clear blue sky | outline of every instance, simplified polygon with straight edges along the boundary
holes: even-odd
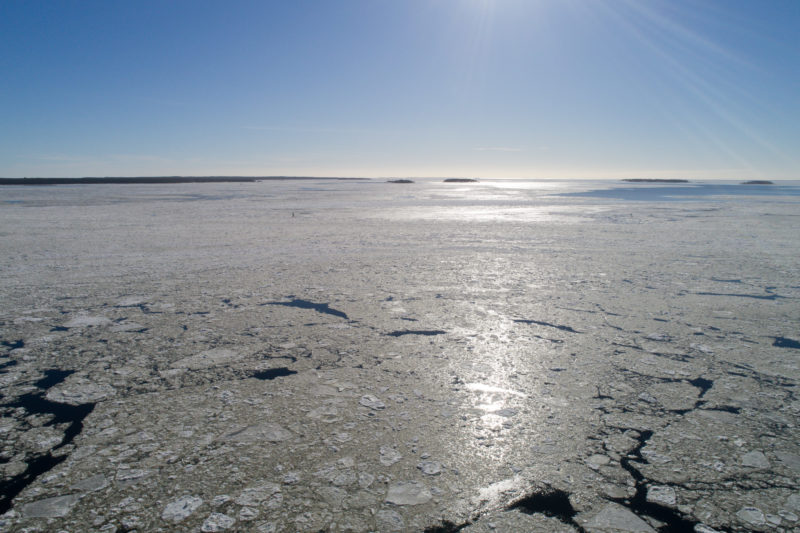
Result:
[[[444,176],[558,178],[571,177],[647,177],[800,179],[800,0],[453,0],[117,1],[3,0],[0,4],[0,176],[219,175]]]

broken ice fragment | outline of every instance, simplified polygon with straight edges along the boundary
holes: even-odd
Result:
[[[244,357],[244,354],[232,349],[224,348],[214,348],[195,355],[181,359],[171,364],[171,368],[202,369],[210,368],[218,365],[231,363]]]
[[[609,503],[593,518],[586,525],[591,529],[610,530],[637,533],[655,533],[655,531],[649,524],[627,509],[617,504]]]
[[[120,487],[124,487],[132,485],[138,482],[142,479],[150,475],[153,471],[141,469],[122,469],[117,472],[115,479]]]
[[[105,317],[99,316],[79,315],[65,323],[64,327],[70,328],[91,327],[95,327],[104,326],[110,324],[111,320]]]
[[[38,427],[30,430],[21,435],[21,441],[34,450],[38,452],[46,451],[58,445],[63,439],[63,434],[54,428],[50,427]]]
[[[338,408],[334,407],[325,405],[314,409],[307,414],[308,417],[313,419],[328,423],[336,422],[340,420]]]
[[[219,438],[222,440],[237,442],[248,443],[261,442],[265,441],[270,442],[279,442],[287,440],[292,437],[292,433],[276,423],[267,422],[262,424],[248,426],[229,433]]]
[[[258,509],[251,507],[245,507],[247,506],[241,508],[238,514],[238,519],[241,521],[249,521],[253,520],[258,517],[259,513]]]
[[[282,481],[283,483],[288,485],[295,484],[299,482],[301,478],[298,472],[288,472],[283,476]]]
[[[791,469],[796,473],[800,474],[800,456],[787,452],[778,451],[774,453],[778,459],[786,466]]]
[[[331,481],[333,485],[340,486],[347,486],[356,483],[357,477],[355,473],[351,471],[345,471],[337,474],[333,477]]]
[[[198,508],[202,505],[203,501],[200,497],[194,496],[184,496],[168,504],[163,511],[161,517],[163,520],[174,523],[177,523],[182,521],[188,517]]]
[[[694,532],[697,533],[720,533],[719,531],[703,524],[697,524],[694,528]]]
[[[359,472],[358,477],[358,483],[361,488],[367,488],[375,481],[375,477],[371,474],[367,472]]]
[[[251,487],[244,490],[235,500],[236,504],[244,506],[258,507],[262,503],[271,499],[277,499],[277,495],[279,495],[281,490],[279,485],[272,483],[267,483],[257,487]]]
[[[760,509],[753,507],[744,507],[737,512],[736,515],[740,520],[754,526],[761,526],[765,524],[765,518],[764,514]]]
[[[800,492],[794,493],[789,495],[785,501],[784,506],[788,509],[793,511],[800,512]]]
[[[109,385],[102,383],[98,383],[92,382],[84,378],[77,378],[49,390],[45,396],[48,401],[65,404],[74,406],[98,402],[115,395],[115,389]]]
[[[108,486],[108,481],[105,476],[101,474],[95,475],[77,482],[72,485],[73,489],[89,492],[100,490]]]
[[[320,487],[315,490],[316,494],[327,504],[335,508],[341,508],[342,504],[348,493],[343,489],[335,487]]]
[[[417,466],[424,474],[429,475],[439,475],[442,471],[442,467],[441,463],[434,461],[421,461]]]
[[[228,495],[222,494],[224,495],[218,495],[213,498],[211,502],[211,506],[216,508],[230,501],[232,498]]]
[[[754,468],[769,468],[770,464],[767,458],[762,451],[754,450],[743,455],[740,463],[744,466]]]
[[[676,492],[674,488],[667,486],[656,485],[648,487],[646,498],[647,502],[653,503],[668,507],[675,507],[677,500]]]
[[[402,459],[402,455],[397,451],[392,448],[386,447],[380,447],[380,456],[379,460],[382,465],[386,466],[390,466],[395,463]]]
[[[375,410],[381,410],[386,407],[384,403],[378,398],[372,395],[367,394],[367,395],[362,396],[359,402],[361,405],[369,408]]]
[[[225,514],[215,512],[210,514],[206,520],[202,523],[201,530],[204,533],[213,533],[226,530],[233,526],[236,520],[236,519]]]
[[[639,394],[638,399],[647,403],[653,404],[657,403],[657,399],[653,396],[647,392],[641,392],[643,393]]]
[[[334,439],[339,442],[342,443],[352,440],[352,436],[349,433],[345,432],[339,432],[334,434]]]
[[[660,454],[652,450],[644,449],[641,453],[646,460],[651,463],[656,464],[665,464],[673,460],[670,457]]]
[[[421,483],[414,481],[408,481],[406,482],[398,482],[390,486],[386,498],[386,502],[398,505],[414,505],[423,504],[429,501],[433,496],[426,486]]]
[[[713,354],[713,351],[708,347],[702,344],[696,343],[691,343],[690,346],[691,348],[699,351],[706,354]]]
[[[111,331],[118,333],[131,332],[140,332],[146,328],[142,325],[135,322],[128,322],[126,321],[115,325],[111,327]]]
[[[405,528],[404,520],[400,514],[391,510],[381,510],[376,515],[376,524],[380,531],[403,531]]]
[[[117,302],[116,306],[121,307],[134,307],[138,306],[146,301],[143,297],[135,296],[128,296],[121,299]]]
[[[63,496],[58,496],[32,502],[27,504],[22,507],[21,512],[24,517],[39,518],[53,518],[66,516],[72,508],[80,499],[80,495],[65,495]]]
[[[586,465],[595,470],[610,463],[610,459],[607,455],[595,454],[586,459]]]

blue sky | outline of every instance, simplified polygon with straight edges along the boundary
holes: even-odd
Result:
[[[0,6],[0,176],[208,175],[447,176],[561,178],[671,177],[706,179],[800,179],[800,0],[461,0],[113,1],[5,0]]]

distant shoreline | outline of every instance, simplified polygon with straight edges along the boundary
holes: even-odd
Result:
[[[670,179],[648,178],[630,178],[621,180],[625,182],[640,183],[689,183],[689,180],[685,179]]]
[[[366,180],[367,178],[314,177],[269,176],[259,177],[218,176],[164,176],[160,177],[92,177],[70,178],[0,178],[0,185],[25,185],[34,186],[57,185],[88,184],[169,184],[192,183],[216,183],[220,182],[249,183],[262,181],[307,180]]]

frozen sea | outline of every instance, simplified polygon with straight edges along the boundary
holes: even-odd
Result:
[[[0,531],[443,531],[629,531],[800,531],[800,400],[797,396],[800,348],[800,181],[748,186],[736,182],[654,183],[488,180],[465,183],[317,180],[203,184],[18,186],[0,187]]]

